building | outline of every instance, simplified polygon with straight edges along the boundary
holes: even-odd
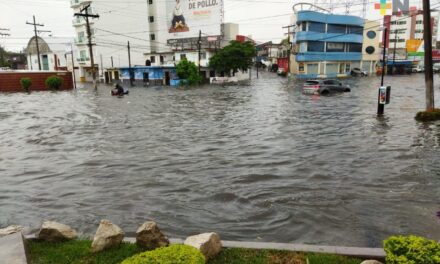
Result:
[[[91,14],[99,14],[99,19],[90,19],[94,59],[94,69],[99,72],[100,79],[109,82],[120,79],[119,69],[129,68],[128,51],[128,40],[130,43],[131,67],[139,66],[152,67],[162,66],[164,67],[173,66],[185,58],[199,65],[198,49],[201,44],[201,55],[200,66],[206,68],[210,58],[216,50],[226,45],[231,40],[235,40],[239,30],[238,24],[223,24],[223,1],[221,0],[207,2],[203,1],[196,2],[192,1],[185,2],[156,0],[148,0],[128,3],[115,1],[71,0],[71,6],[76,14],[89,4],[92,6],[87,10]],[[85,20],[79,16],[72,21],[77,37],[75,43],[77,50],[76,55],[79,66],[79,75],[83,81],[91,81],[92,73],[92,67],[90,58]],[[204,69],[205,74],[209,77],[208,69]]]
[[[291,72],[299,78],[312,78],[343,77],[349,75],[352,69],[361,67],[364,26],[364,21],[361,17],[346,15],[338,15],[313,11],[297,11],[293,17],[293,25],[295,26],[293,42],[295,49],[293,60],[291,63]]]
[[[67,71],[67,49],[70,48],[70,45],[64,42],[57,39],[48,38],[49,42],[38,36],[38,47],[40,58],[41,70],[46,71]],[[40,66],[38,61],[37,42],[36,37],[32,37],[29,41],[25,51],[27,58],[27,64],[29,70],[39,70]]]
[[[363,37],[362,54],[361,69],[367,72],[371,75],[376,73],[377,64],[381,59],[382,51],[380,46],[382,33],[381,30],[380,23],[376,21],[372,21],[366,20],[364,26]]]
[[[102,80],[109,79],[118,81],[119,77],[116,68],[129,66],[128,49],[128,42],[130,42],[131,50],[131,65],[145,65],[143,53],[147,52],[149,41],[149,28],[147,16],[148,4],[154,0],[125,3],[122,1],[113,1],[71,0],[71,7],[75,13],[80,13],[83,8],[90,4],[88,11],[89,14],[99,14],[99,19],[89,18],[91,30],[94,60],[94,68],[97,73],[97,77]],[[86,21],[83,17],[77,16],[71,21],[76,33],[75,44],[75,63],[79,69],[77,73],[81,81],[92,82],[92,69],[90,52],[89,51]]]

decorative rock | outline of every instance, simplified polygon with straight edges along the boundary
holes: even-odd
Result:
[[[68,240],[73,240],[77,238],[77,233],[75,230],[68,226],[63,224],[51,221],[47,221],[43,223],[43,224],[37,235],[37,238],[48,242],[58,242]]]
[[[362,264],[383,264],[383,263],[376,260],[366,260],[361,263]]]
[[[1,229],[0,230],[0,238],[11,234],[17,233],[23,231],[24,227],[17,225],[12,225],[5,228]]]
[[[200,250],[207,260],[219,254],[222,248],[222,246],[219,235],[216,233],[205,233],[199,235],[188,237],[184,242],[185,245],[191,246],[196,248]]]
[[[124,233],[122,229],[115,225],[109,220],[102,220],[98,228],[93,240],[92,245],[92,252],[97,252],[116,246],[120,245],[124,237]]]
[[[154,249],[160,247],[168,246],[170,242],[169,241],[167,237],[161,232],[159,228],[155,222],[146,222],[141,226],[139,227],[136,233],[136,243],[141,247],[148,249]]]

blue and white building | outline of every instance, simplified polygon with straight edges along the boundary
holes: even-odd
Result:
[[[295,49],[291,64],[291,72],[299,78],[331,78],[348,76],[352,68],[361,68],[364,27],[364,19],[360,17],[347,15],[339,15],[307,10],[296,12],[293,18],[293,23],[295,27],[293,42]]]

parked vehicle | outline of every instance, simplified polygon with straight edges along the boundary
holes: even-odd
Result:
[[[303,93],[305,94],[316,95],[329,95],[335,93],[351,92],[351,88],[347,85],[345,85],[340,82],[336,80],[326,79],[322,80],[311,80],[306,82],[303,86]]]
[[[286,69],[282,68],[278,68],[277,73],[279,76],[286,76],[287,74],[287,73]]]
[[[365,71],[363,71],[359,68],[353,68],[351,71],[351,75],[354,76],[359,76],[363,77],[368,75],[369,74]]]
[[[440,72],[440,63],[435,63],[433,66],[433,72],[438,73]]]
[[[425,70],[423,65],[416,65],[412,66],[412,73],[420,73],[425,71],[423,70]]]

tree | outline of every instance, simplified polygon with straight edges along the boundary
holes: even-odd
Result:
[[[229,73],[231,72],[234,76],[239,70],[244,71],[248,70],[253,63],[253,59],[255,58],[256,54],[256,50],[254,45],[250,42],[245,42],[231,41],[230,44],[225,47],[215,54],[210,60],[209,65],[217,71]]]
[[[201,83],[202,78],[198,72],[198,68],[195,64],[195,63],[188,61],[186,58],[182,60],[176,65],[176,72],[180,79],[186,80],[186,83],[190,85],[196,85]]]

